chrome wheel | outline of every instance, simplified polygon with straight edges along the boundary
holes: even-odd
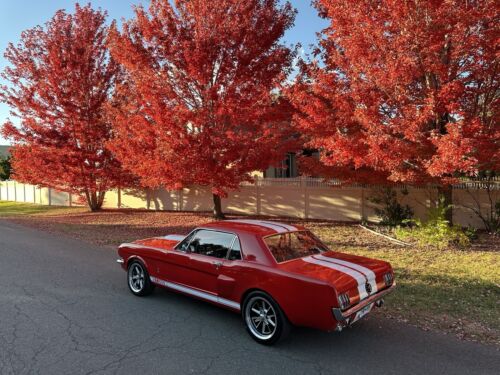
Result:
[[[246,305],[245,310],[245,317],[246,323],[249,329],[254,336],[261,340],[270,340],[276,332],[278,321],[276,312],[271,303],[264,298],[259,296],[256,296],[251,298]]]
[[[143,289],[145,284],[145,272],[141,264],[137,263],[134,263],[130,268],[128,274],[128,278],[129,286],[132,291],[136,293],[140,293]]]

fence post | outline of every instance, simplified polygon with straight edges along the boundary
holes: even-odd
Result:
[[[183,210],[183,196],[184,188],[178,190],[178,211],[182,212]]]
[[[26,195],[26,184],[23,184],[23,192],[24,200],[25,204],[27,202]]]
[[[361,185],[361,220],[362,222],[367,220],[366,216],[365,199],[365,189],[363,185]]]
[[[260,193],[259,180],[259,176],[256,176],[255,178],[255,182],[254,182],[256,189],[256,215],[259,216],[261,215],[261,200]]]
[[[120,208],[122,207],[121,196],[121,189],[119,186],[117,193],[117,205],[118,207],[116,208]]]
[[[302,187],[303,191],[304,199],[304,219],[308,219],[309,217],[309,193],[307,183],[307,179],[305,176],[301,176],[300,183]]]

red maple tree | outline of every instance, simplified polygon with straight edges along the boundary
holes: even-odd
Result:
[[[170,1],[152,0],[148,10],[140,7],[135,8],[135,19],[125,23],[121,32],[114,28],[110,34],[110,47],[113,57],[124,66],[128,80],[120,87],[114,111],[116,137],[111,144],[116,155],[141,178],[141,185],[153,188],[179,189],[192,184],[211,187],[214,200],[214,215],[222,219],[221,200],[229,190],[237,189],[241,182],[251,180],[250,172],[265,169],[281,160],[292,142],[289,104],[279,96],[279,87],[291,70],[294,52],[278,42],[285,32],[293,23],[295,13],[289,2],[280,6],[278,0],[220,0],[215,3],[205,0],[177,0],[174,5]]]
[[[359,0],[347,2],[340,0],[316,0],[315,4],[323,17],[331,20],[331,25],[323,33],[317,53],[318,61],[303,65],[302,72],[290,93],[296,110],[295,123],[307,136],[308,146],[322,151],[319,163],[310,160],[305,164],[312,170],[325,176],[358,181],[378,182],[437,183],[446,188],[459,175],[474,175],[483,170],[498,170],[500,166],[499,91],[499,10],[497,1],[421,0]]]
[[[112,134],[112,128],[106,116],[105,105],[113,91],[120,74],[120,67],[110,57],[106,44],[108,29],[106,25],[106,13],[100,10],[93,10],[90,5],[82,7],[77,4],[73,15],[61,10],[43,27],[39,26],[23,32],[19,44],[8,46],[4,56],[10,63],[1,76],[10,84],[1,86],[0,99],[12,108],[11,114],[19,120],[15,124],[10,120],[3,126],[2,134],[13,142],[12,149],[14,178],[19,181],[75,193],[85,198],[92,211],[101,208],[107,190],[120,186],[129,180],[129,176],[122,171],[120,164],[105,147]]]

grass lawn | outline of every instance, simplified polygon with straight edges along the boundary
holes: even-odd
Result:
[[[438,329],[453,333],[462,338],[500,344],[500,239],[490,236],[486,240],[483,236],[480,250],[473,248],[466,250],[456,249],[438,250],[429,248],[401,247],[371,234],[356,226],[332,227],[322,225],[316,228],[312,224],[311,228],[332,248],[338,248],[344,252],[385,260],[391,263],[394,268],[398,285],[397,291],[387,298],[389,308],[387,312],[395,318],[413,323],[425,329]],[[490,248],[485,242],[490,242]]]
[[[467,340],[480,341],[500,345],[500,237],[484,235],[468,250],[456,249],[439,250],[412,246],[402,247],[374,234],[368,232],[358,226],[328,222],[310,221],[300,223],[310,228],[333,249],[345,252],[389,261],[394,267],[398,286],[397,291],[387,298],[387,307],[377,313],[430,330],[439,330]],[[116,247],[119,243],[147,237],[176,233],[188,233],[192,228],[213,220],[210,215],[178,212],[163,212],[132,210],[108,210],[98,213],[92,213],[83,208],[52,207],[0,202],[0,216],[22,224],[57,233],[64,233],[99,245]]]
[[[69,207],[52,206],[34,205],[36,204],[22,203],[0,201],[0,217],[10,217],[30,215],[38,215],[42,216],[55,214],[58,215],[66,213],[73,213],[77,211],[81,212],[86,211],[86,209]]]

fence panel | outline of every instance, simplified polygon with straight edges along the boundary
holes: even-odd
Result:
[[[25,202],[30,203],[35,203],[35,188],[33,185],[25,184],[24,186],[25,198]]]
[[[375,213],[376,205],[369,199],[377,194],[378,186],[342,185],[337,181],[328,182],[315,178],[256,178],[255,183],[243,183],[238,191],[230,192],[228,197],[222,200],[223,208],[227,213],[333,220],[348,222],[366,220],[374,222],[380,220]],[[125,208],[182,211],[211,211],[213,205],[212,194],[210,188],[194,186],[178,191],[132,189],[120,191],[111,191],[107,193],[104,208]],[[460,225],[482,228],[483,224],[473,211],[480,209],[483,215],[487,214],[492,202],[500,201],[500,181],[464,181],[454,186],[453,192],[454,206],[454,222]],[[59,192],[48,188],[41,188],[12,181],[1,181],[0,186],[0,200],[11,201],[28,202],[45,205],[57,205],[66,206],[70,205],[70,197],[68,193]],[[396,190],[400,204],[407,204],[413,209],[415,217],[425,220],[429,207],[436,203],[437,189],[433,187],[413,187],[397,186]],[[78,200],[74,195],[71,201],[72,205],[78,205]],[[403,188],[409,193],[403,195]]]
[[[483,228],[484,224],[475,212],[480,212],[485,219],[491,214],[490,210],[492,206],[492,203],[500,201],[500,190],[489,191],[482,189],[459,189],[453,191],[453,201],[454,205],[453,212],[453,219],[455,224],[467,227],[469,226],[477,228]]]
[[[7,186],[8,182],[6,181],[0,181],[0,200],[7,201],[9,200],[8,194],[8,190]]]
[[[176,191],[169,191],[162,189],[155,190],[149,191],[148,200],[147,205],[149,209],[157,210],[176,211],[180,211],[180,192]]]
[[[212,196],[211,189],[204,187],[190,187],[182,190],[181,199],[181,210],[186,211],[193,211],[197,212],[206,211],[211,211],[213,206],[213,201]]]
[[[316,188],[308,189],[308,200],[309,212],[308,217],[312,219],[323,219],[339,221],[360,221],[362,217],[362,188],[334,188],[322,187]]]
[[[16,190],[16,183],[13,181],[8,181],[7,184],[7,192],[8,200],[13,201],[17,201]]]
[[[260,214],[267,216],[285,216],[299,218],[305,217],[305,198],[303,190],[299,187],[288,185],[290,186],[264,186],[259,186],[260,198]]]
[[[103,208],[109,208],[107,209],[118,208],[119,206],[120,201],[119,203],[120,198],[119,194],[120,194],[119,190],[111,190],[113,191],[108,191],[105,196],[105,199],[103,204]]]
[[[69,206],[70,204],[70,199],[69,194],[65,192],[61,192],[53,189],[51,189],[49,195],[50,193],[50,204],[56,206]]]
[[[223,208],[226,212],[231,213],[251,215],[258,215],[259,213],[258,206],[259,208],[258,201],[259,187],[254,185],[242,185],[239,191],[231,192],[227,199],[223,199]]]
[[[39,189],[40,191],[40,204],[43,205],[51,205],[51,190],[52,189],[43,187]]]
[[[147,209],[147,194],[145,191],[137,190],[122,190],[121,197],[121,208],[143,209]]]

